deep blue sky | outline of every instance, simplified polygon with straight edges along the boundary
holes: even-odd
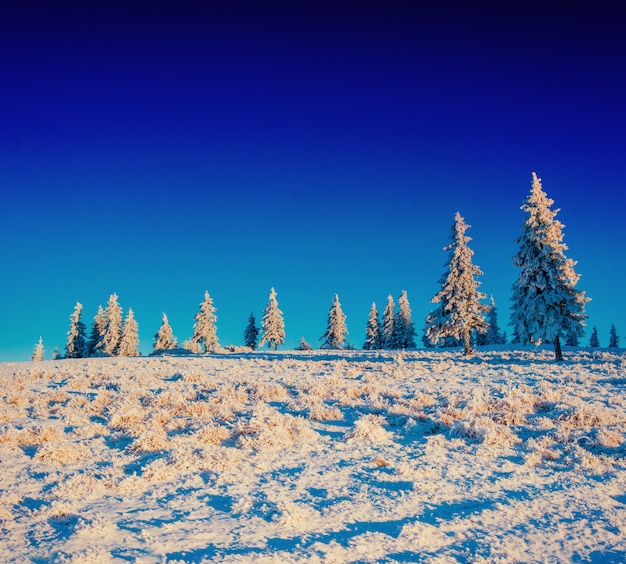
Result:
[[[0,13],[0,361],[27,359],[41,334],[48,356],[57,345],[62,351],[75,302],[83,302],[87,326],[113,291],[137,314],[143,351],[149,353],[164,310],[181,342],[191,335],[194,316],[207,289],[217,306],[220,343],[239,345],[250,311],[260,320],[272,285],[285,315],[288,345],[293,348],[302,336],[318,347],[334,292],[340,295],[353,345],[361,346],[371,301],[383,308],[387,295],[407,290],[419,333],[444,269],[449,231],[457,209],[470,225],[475,262],[484,270],[482,290],[497,300],[501,324],[508,332],[510,290],[518,272],[510,264],[524,216],[519,208],[530,189],[532,170],[561,210],[570,257],[578,261],[579,287],[590,295],[589,325],[597,325],[605,347],[612,321],[626,343],[626,227],[624,221],[626,178],[626,20],[618,2],[481,3],[463,7],[449,2],[425,9],[414,2],[336,2],[245,3],[235,2],[118,4],[107,2],[27,3]]]

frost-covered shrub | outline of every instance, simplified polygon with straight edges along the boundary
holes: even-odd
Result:
[[[163,429],[157,427],[152,429],[148,427],[133,441],[128,450],[133,453],[148,453],[161,452],[167,450],[171,446],[167,435]]]
[[[344,439],[349,440],[366,440],[375,443],[384,443],[389,441],[392,437],[391,433],[385,430],[382,426],[387,423],[383,416],[370,414],[366,414],[356,421],[353,429],[344,435]]]
[[[323,404],[317,404],[309,407],[309,418],[314,421],[329,421],[333,420],[338,421],[344,419],[343,413],[338,408],[334,406],[330,406]]]
[[[493,446],[511,446],[520,441],[513,433],[509,427],[497,424],[489,417],[484,415],[465,420],[457,421],[452,427],[450,431],[450,437],[455,438],[467,438],[479,441],[486,445]]]
[[[225,426],[216,424],[208,424],[203,426],[192,435],[194,440],[201,445],[221,445],[230,435],[230,431]]]
[[[82,461],[88,459],[91,453],[88,448],[75,442],[63,441],[57,442],[47,442],[39,447],[36,452],[35,457],[37,461],[45,463],[70,464],[74,464]]]
[[[255,407],[250,420],[246,422],[242,421],[235,426],[235,433],[239,436],[238,445],[243,448],[249,448],[259,451],[267,449],[285,448],[296,445],[300,446],[317,440],[318,435],[304,418],[280,413],[275,409],[264,404],[260,404]]]

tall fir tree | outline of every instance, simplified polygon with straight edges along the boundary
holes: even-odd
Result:
[[[348,331],[346,324],[346,317],[342,310],[337,293],[335,295],[328,314],[327,328],[323,336],[319,339],[323,341],[321,349],[342,349],[346,344]]]
[[[82,320],[82,311],[83,307],[81,303],[77,302],[73,312],[70,318],[70,328],[67,334],[68,336],[65,347],[65,358],[82,358],[87,354],[86,327]]]
[[[567,247],[563,242],[563,224],[555,218],[559,210],[550,209],[554,203],[542,189],[541,180],[533,172],[531,191],[521,208],[528,216],[522,228],[522,235],[516,239],[520,247],[514,258],[514,265],[521,269],[519,276],[513,287],[511,323],[522,344],[545,342],[554,343],[556,359],[561,361],[560,338],[571,336],[582,337],[586,319],[585,306],[589,300],[583,292],[575,288],[580,276],[573,271],[576,262],[564,256]]]
[[[167,316],[164,312],[162,315],[162,323],[158,331],[154,336],[154,352],[160,352],[170,350],[177,348],[178,342],[169,323]]]
[[[415,337],[415,330],[411,315],[411,310],[406,290],[403,290],[398,299],[398,310],[394,317],[392,336],[392,348],[399,349],[412,349],[416,348]]]
[[[91,357],[98,356],[101,354],[102,342],[106,324],[105,314],[101,305],[99,305],[97,313],[94,318],[89,339],[87,343],[87,351],[86,356]]]
[[[32,361],[43,361],[44,359],[45,349],[44,350],[43,340],[41,336],[38,342],[35,346],[31,358]]]
[[[443,338],[449,337],[462,340],[465,355],[471,354],[471,336],[474,331],[481,333],[488,331],[488,324],[484,316],[489,307],[479,301],[486,298],[485,294],[478,291],[479,282],[475,278],[483,273],[479,267],[472,263],[473,251],[469,248],[468,243],[472,239],[465,234],[469,226],[457,211],[451,233],[451,243],[443,249],[449,251],[448,268],[440,280],[441,290],[433,297],[432,302],[442,304],[429,316],[427,334],[430,339],[436,342]]]
[[[256,350],[258,343],[259,328],[256,325],[256,320],[253,314],[251,312],[244,333],[244,345],[252,349],[252,350]]]
[[[122,332],[118,347],[116,353],[119,356],[141,356],[138,349],[139,343],[138,325],[133,312],[132,308],[129,308],[127,315],[123,323]]]
[[[489,308],[487,312],[487,321],[489,325],[488,330],[484,333],[478,333],[476,337],[476,345],[481,346],[503,344],[506,342],[506,338],[500,329],[498,322],[498,314],[496,304],[493,295],[490,300]]]
[[[618,348],[619,346],[619,337],[618,337],[616,328],[614,324],[612,324],[610,329],[609,338],[609,348]]]
[[[596,326],[593,326],[590,338],[589,347],[592,348],[599,348],[600,346],[599,338],[598,333]]]
[[[382,340],[380,322],[378,310],[375,302],[373,301],[369,314],[365,332],[366,334],[365,342],[362,349],[369,350],[377,350],[382,348]]]
[[[217,334],[217,327],[216,325],[217,317],[215,313],[216,309],[213,305],[212,299],[207,291],[205,291],[203,302],[199,305],[199,311],[195,317],[194,331],[190,341],[193,348],[193,352],[200,352],[203,345],[205,353],[214,351],[219,345]]]
[[[267,306],[264,312],[262,323],[262,335],[258,346],[261,347],[266,344],[276,350],[279,345],[284,344],[286,335],[284,325],[283,312],[278,308],[277,294],[274,288],[271,289]]]
[[[390,294],[388,297],[386,306],[383,312],[381,334],[381,344],[383,349],[394,349],[394,332],[395,306],[393,298]]]
[[[111,356],[116,355],[122,334],[123,316],[123,312],[118,302],[118,296],[114,292],[109,298],[104,314],[105,320],[104,330],[100,346],[102,351],[106,355]]]

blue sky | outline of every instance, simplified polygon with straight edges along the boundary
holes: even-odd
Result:
[[[626,341],[625,245],[626,129],[623,16],[615,2],[484,3],[423,9],[408,2],[300,2],[259,4],[235,3],[105,3],[23,4],[0,13],[0,361],[28,359],[40,335],[48,352],[63,347],[74,303],[83,302],[86,324],[115,291],[124,309],[132,307],[139,323],[143,352],[149,353],[164,310],[180,342],[188,338],[205,289],[218,307],[218,335],[222,344],[240,344],[250,311],[260,320],[272,285],[285,315],[288,348],[304,337],[317,347],[334,293],[339,293],[353,344],[362,345],[369,306],[407,289],[416,326],[420,331],[443,272],[450,226],[457,210],[469,223],[476,263],[484,270],[481,289],[496,299],[502,326],[508,331],[510,288],[518,274],[510,262],[524,217],[519,208],[530,190],[531,172],[536,171],[560,212],[570,257],[578,261],[579,285],[593,300],[586,309],[605,346],[612,321]]]

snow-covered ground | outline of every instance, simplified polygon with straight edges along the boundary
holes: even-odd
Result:
[[[415,562],[626,562],[626,354],[622,351],[567,351],[565,363],[554,363],[550,350],[493,350],[465,359],[457,352],[421,351],[406,353],[263,353],[209,357],[113,358],[0,364],[0,562]]]

